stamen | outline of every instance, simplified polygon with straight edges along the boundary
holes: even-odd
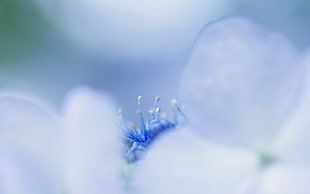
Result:
[[[141,106],[142,96],[137,96],[137,111],[136,113],[138,117],[139,121],[139,127],[137,128],[134,124],[130,123],[126,124],[123,118],[123,110],[121,109],[118,110],[120,116],[119,116],[123,126],[121,127],[124,131],[124,138],[127,148],[127,161],[132,162],[136,161],[141,157],[137,148],[137,146],[145,149],[160,135],[165,131],[176,127],[179,123],[184,124],[185,116],[183,112],[179,106],[177,100],[173,99],[171,102],[173,106],[174,117],[174,122],[169,121],[165,113],[161,114],[161,109],[159,106],[159,102],[161,99],[160,95],[155,97],[154,107],[147,113],[147,123],[145,122],[142,111]],[[134,156],[134,159],[131,159],[131,156]]]
[[[131,124],[130,128],[134,130],[136,130],[136,125],[135,124]]]
[[[137,97],[138,103],[138,111],[141,112],[141,102],[143,98],[141,97],[143,96],[139,96]]]
[[[161,110],[158,106],[156,109],[155,118],[155,120],[157,120],[159,116],[159,114]]]
[[[178,124],[180,123],[184,124],[186,120],[186,117],[184,113],[180,107],[179,108],[178,101],[176,99],[172,99],[171,102],[173,108],[174,116],[174,122],[176,125],[180,125]],[[179,113],[183,118],[183,120],[181,117],[180,119]]]
[[[155,99],[155,101],[158,101],[156,102],[160,101],[161,97],[160,96],[156,96]]]
[[[155,112],[158,107],[158,103],[161,99],[161,97],[160,96],[156,96],[155,99],[154,105],[154,109],[153,109]]]
[[[126,127],[126,124],[124,120],[122,115],[123,111],[122,107],[121,109],[120,107],[118,110],[120,120],[123,127]]]
[[[178,103],[179,102],[175,99],[172,99],[171,102],[172,105],[177,105]]]
[[[143,139],[145,140],[147,139],[146,132],[146,128],[144,119],[143,114],[142,112],[138,110],[137,112],[138,118],[139,116],[140,126],[140,132]],[[139,99],[140,95],[138,98],[138,102],[142,101],[140,100]],[[141,98],[142,100],[142,97]]]
[[[149,111],[147,117],[148,115],[148,126],[149,126],[151,121],[154,120],[154,112],[155,111],[151,110]]]

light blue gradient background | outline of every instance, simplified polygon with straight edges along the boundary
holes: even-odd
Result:
[[[305,0],[286,0],[260,1],[238,0],[205,1],[199,0],[141,1],[103,0],[80,1],[64,0],[47,1],[35,0],[0,0],[0,83],[1,89],[14,89],[31,93],[48,100],[59,108],[66,91],[76,85],[85,84],[110,92],[115,96],[121,107],[125,109],[125,116],[131,118],[135,110],[135,100],[138,95],[144,96],[144,108],[150,107],[155,96],[159,95],[163,97],[162,104],[166,108],[171,98],[177,97],[179,78],[191,50],[192,43],[201,28],[208,22],[224,16],[233,15],[247,16],[275,31],[283,32],[300,50],[306,48],[310,43],[309,33],[310,3]]]

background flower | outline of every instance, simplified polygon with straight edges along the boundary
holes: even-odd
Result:
[[[62,155],[61,151],[63,144],[61,123],[58,117],[43,109],[35,103],[30,101],[28,97],[24,97],[20,95],[15,95],[2,93],[0,96],[0,180],[0,193],[13,194],[43,194],[41,193],[54,194],[59,193],[62,189],[62,168]]]

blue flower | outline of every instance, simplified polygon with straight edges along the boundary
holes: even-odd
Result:
[[[138,107],[137,114],[139,118],[140,123],[139,129],[136,129],[134,125],[132,128],[128,127],[126,123],[123,118],[122,114],[123,110],[119,109],[121,123],[121,127],[124,131],[125,146],[125,154],[128,162],[136,162],[143,155],[147,148],[151,145],[153,141],[157,139],[160,135],[169,130],[172,129],[181,124],[183,125],[185,121],[185,116],[183,112],[179,106],[178,107],[178,102],[174,99],[172,100],[173,112],[174,112],[173,121],[169,121],[167,118],[162,118],[160,114],[161,110],[158,103],[162,97],[156,96],[155,101],[153,109],[148,112],[147,117],[147,123],[144,119],[143,114],[141,110],[141,106],[142,96],[138,96]]]
[[[310,178],[310,156],[309,152],[310,125],[308,117],[310,112],[309,54],[300,55],[293,45],[281,34],[272,32],[257,24],[245,18],[239,17],[228,17],[206,25],[200,33],[195,43],[187,66],[184,72],[180,86],[182,100],[187,108],[187,115],[190,121],[190,127],[171,132],[156,142],[150,151],[146,154],[142,163],[137,169],[135,180],[135,193],[162,194],[176,193],[181,194],[193,193],[214,194],[289,194],[293,193],[304,194],[310,193],[310,186],[308,182]]]

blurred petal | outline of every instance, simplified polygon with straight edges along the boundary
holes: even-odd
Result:
[[[296,166],[290,166],[278,165],[272,167],[265,172],[262,178],[261,186],[258,190],[257,194],[291,194],[295,193],[302,194],[310,194],[310,186],[309,182],[310,178],[310,166],[306,167]]]
[[[62,130],[60,121],[58,118],[42,109],[32,102],[16,97],[4,95],[0,97],[0,180],[1,178],[0,188],[6,191],[2,193],[30,193],[28,194],[55,193],[59,190],[61,179],[60,169],[62,155],[60,151],[60,147],[62,142]],[[41,185],[53,185],[53,188],[48,186],[44,187]],[[40,185],[34,182],[43,183]],[[48,178],[50,182],[45,182]],[[35,169],[32,173],[31,169]]]
[[[287,39],[280,34],[273,33],[256,24],[249,20],[239,17],[231,17],[208,24],[200,33],[195,44],[187,67],[184,73],[181,84],[181,94],[188,109],[188,117],[192,122],[193,128],[202,132],[210,138],[222,142],[258,148],[265,147],[273,140],[275,135],[291,112],[298,95],[300,84],[304,78],[303,67],[299,62],[299,57],[295,49]]]
[[[301,164],[301,163],[305,164],[309,164],[310,160],[310,154],[309,150],[310,146],[310,121],[309,117],[310,113],[310,78],[308,75],[306,82],[306,88],[304,92],[300,107],[294,113],[293,117],[286,123],[284,132],[276,139],[275,144],[275,153],[277,153],[279,158],[287,162],[292,162]],[[308,73],[310,74],[310,49],[304,61],[308,69]]]
[[[67,97],[64,108],[66,133],[65,138],[66,147],[65,162],[65,176],[68,187],[68,192],[72,194],[86,194],[119,193],[120,189],[120,163],[119,159],[120,155],[119,145],[120,141],[117,133],[116,116],[112,113],[116,112],[115,108],[111,99],[106,95],[85,87],[74,89]]]
[[[14,152],[10,151],[9,153],[1,153],[0,166],[0,193],[3,194],[58,194],[60,192],[55,184],[55,177],[52,177],[51,174],[47,173],[48,168],[42,165],[39,160],[36,160],[32,157],[24,153],[20,152]]]
[[[195,135],[188,130],[183,131],[179,131],[168,134],[162,139],[157,142],[151,149],[138,167],[134,186],[138,190],[132,193],[165,194],[177,193],[180,194],[197,193],[214,194],[242,194],[248,192],[255,184],[256,171],[257,163],[257,159],[255,155],[243,150],[209,144],[202,138]]]

